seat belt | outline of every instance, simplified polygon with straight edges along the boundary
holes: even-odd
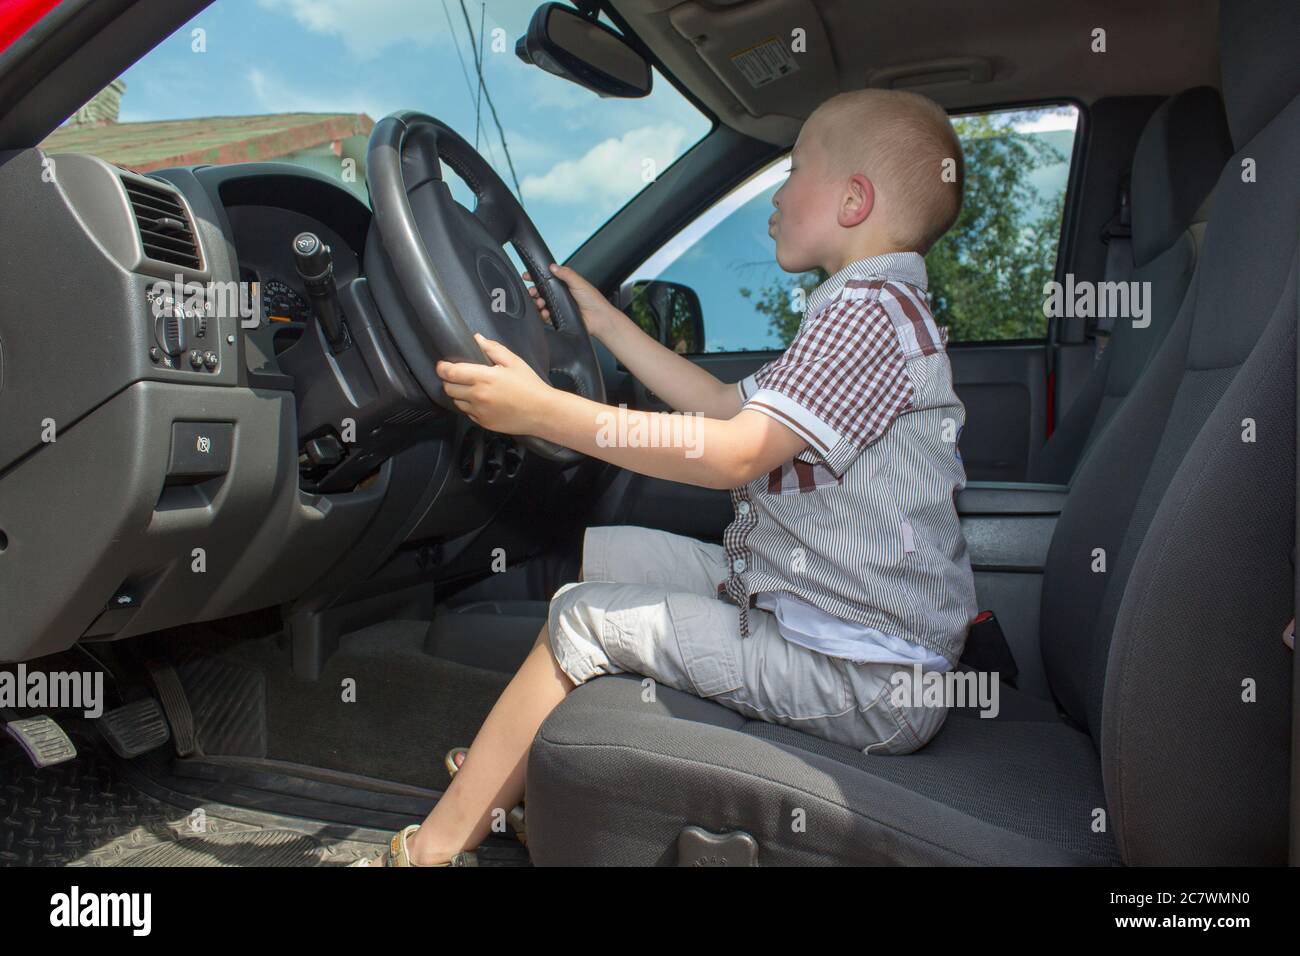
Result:
[[[1128,282],[1134,268],[1134,262],[1132,249],[1130,173],[1126,172],[1120,178],[1117,191],[1115,212],[1102,229],[1100,237],[1107,247],[1107,254],[1103,277],[1105,282]],[[1087,333],[1093,337],[1096,344],[1095,360],[1099,360],[1109,340],[1113,327],[1114,317],[1107,316],[1089,319]]]

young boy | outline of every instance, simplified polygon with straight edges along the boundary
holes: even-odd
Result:
[[[904,754],[923,746],[945,721],[945,708],[901,705],[890,695],[895,671],[948,670],[957,663],[976,607],[973,579],[952,496],[966,481],[955,443],[965,412],[954,392],[943,334],[927,309],[924,254],[952,225],[960,210],[963,171],[960,145],[942,108],[919,94],[868,89],[837,95],[819,107],[800,130],[789,178],[775,195],[769,227],[780,266],[791,274],[822,267],[830,277],[811,294],[795,340],[782,355],[739,383],[726,384],[653,340],[570,268],[549,266],[572,293],[588,327],[641,382],[677,410],[701,413],[698,448],[605,447],[610,414],[626,416],[626,428],[658,429],[657,414],[619,410],[553,389],[500,343],[478,338],[492,365],[438,363],[447,393],[474,422],[495,432],[536,435],[642,474],[730,491],[735,513],[720,546],[640,527],[596,527],[585,532],[581,580],[558,589],[536,644],[485,722],[448,790],[424,822],[397,834],[379,865],[465,865],[496,819],[521,799],[527,755],[540,723],[574,686],[600,674],[629,671],[720,703],[751,717],[783,724],[874,754]],[[550,314],[533,288],[543,319]]]

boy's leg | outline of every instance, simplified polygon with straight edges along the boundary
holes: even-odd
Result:
[[[584,533],[582,563],[582,580],[652,585],[671,590],[716,596],[716,584],[726,576],[725,551],[721,546],[665,531],[637,526],[590,526]]]
[[[564,671],[580,683],[602,673],[628,672],[650,677],[661,684],[712,700],[747,716],[782,725],[874,754],[902,754],[921,748],[942,722],[945,709],[895,707],[890,693],[896,665],[858,664],[824,655],[784,639],[774,614],[759,608],[749,609],[750,637],[739,637],[737,608],[714,597],[648,585],[592,582],[561,587],[552,602],[550,640]]]
[[[495,818],[502,820],[522,797],[528,751],[544,718],[560,703],[575,684],[558,666],[552,653],[544,626],[527,658],[492,709],[471,745],[472,760],[468,759],[416,833],[408,841],[408,851],[416,864],[423,865],[446,861],[459,852],[478,846],[490,834]]]
[[[660,584],[676,583],[693,597],[715,593],[715,575],[722,575],[722,548],[682,536],[643,528],[614,526],[587,529],[579,583],[563,586],[553,599],[550,616],[521,667],[494,706],[471,745],[472,762],[468,756],[445,793],[407,844],[413,862],[423,865],[445,861],[461,851],[479,845],[491,830],[495,819],[504,817],[522,798],[528,751],[542,722],[576,684],[600,673],[617,673],[623,668],[606,654],[599,636],[604,630],[603,618],[579,614],[579,609],[604,602],[614,610],[616,603],[608,593],[583,602],[576,593],[561,601],[563,593],[577,588],[586,595],[611,573],[622,573]],[[693,689],[684,673],[661,676],[665,661],[662,655],[643,671],[687,691]],[[636,615],[642,602],[638,599],[610,618],[625,627],[640,626],[628,614]],[[561,667],[551,640],[552,627],[560,630]],[[727,606],[713,598],[725,619]],[[651,627],[645,629],[662,641],[663,634]],[[665,601],[661,588],[650,596]]]

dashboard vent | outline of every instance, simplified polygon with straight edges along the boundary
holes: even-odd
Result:
[[[165,187],[146,184],[134,179],[124,177],[122,181],[133,209],[145,255],[157,261],[198,270],[202,268],[200,252],[190,219],[178,195]]]

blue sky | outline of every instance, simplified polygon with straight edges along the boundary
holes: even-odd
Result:
[[[122,122],[288,112],[364,112],[375,120],[400,108],[415,108],[436,116],[475,142],[474,62],[460,0],[218,0],[126,73]],[[513,49],[541,0],[464,0],[476,35],[484,15],[484,79],[497,109],[526,206],[553,253],[561,260],[647,184],[646,171],[661,171],[707,132],[709,121],[658,75],[651,96],[635,100],[606,99],[521,62]],[[511,182],[500,141],[485,101],[480,148],[507,182]],[[206,52],[194,52],[192,29],[205,30]],[[467,189],[457,197],[468,203]]]

